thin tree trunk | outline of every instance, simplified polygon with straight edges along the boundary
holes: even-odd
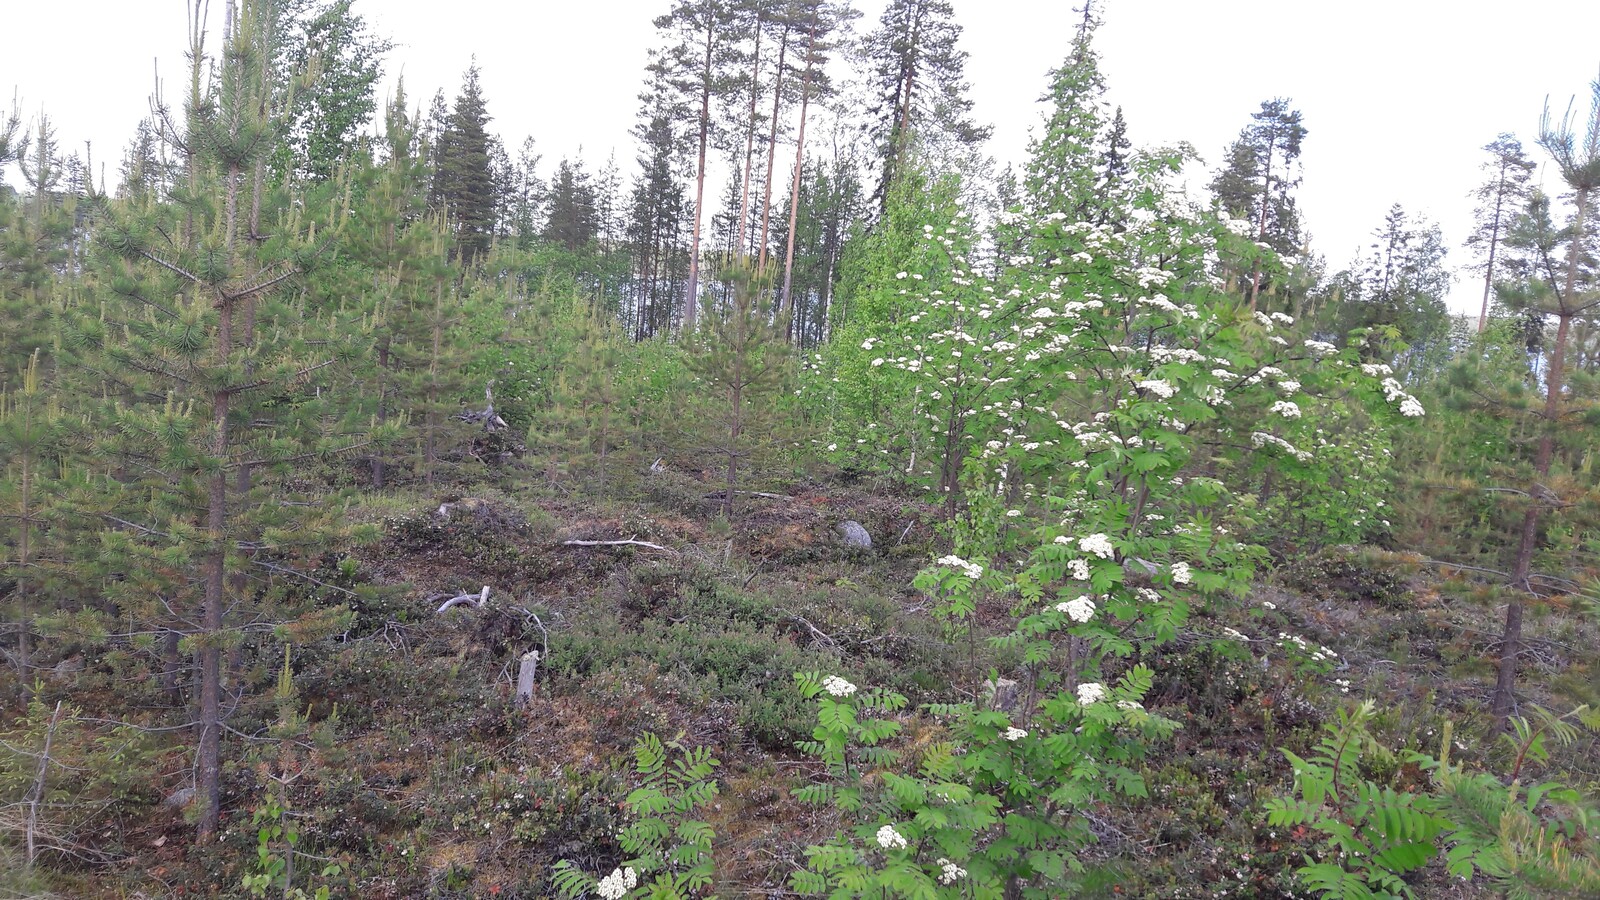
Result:
[[[48,769],[54,736],[62,711],[62,702],[58,701],[47,729],[37,774],[29,800],[29,809],[25,831],[26,853],[27,864],[29,868],[33,866],[37,858],[36,840],[38,821],[38,811],[45,793]]]
[[[814,7],[810,28],[806,66],[803,82],[794,172],[792,180],[783,289],[779,306],[779,315],[787,314],[786,337],[792,344],[794,340],[794,313],[791,295],[793,262],[795,250],[800,184],[803,172],[804,147],[810,84],[814,63],[817,22],[817,11]]]
[[[202,618],[204,641],[199,654],[200,682],[199,736],[197,758],[197,796],[201,804],[198,832],[201,839],[208,839],[216,832],[220,818],[221,646],[226,598],[226,556],[228,484],[226,470],[219,465],[210,479],[207,513],[207,548],[204,558],[204,588]],[[220,463],[225,459],[229,444],[229,417],[231,393],[224,389],[212,393],[211,411],[214,433],[212,453]],[[217,343],[218,363],[223,363],[232,351],[231,301],[224,296],[221,300]]]
[[[762,34],[762,22],[758,12],[753,59],[752,80],[747,125],[747,139],[743,167],[741,196],[739,217],[737,222],[738,244],[740,255],[746,255],[751,233],[748,210],[751,178],[751,164],[753,160],[756,110],[760,92],[759,72],[760,68],[760,42]]]
[[[1269,140],[1264,178],[1262,205],[1258,223],[1257,244],[1263,242],[1266,232],[1266,222],[1270,201],[1272,159],[1276,136],[1275,131]],[[1252,264],[1252,280],[1249,307],[1251,312],[1256,311],[1262,271],[1259,258]]]
[[[758,267],[764,267],[767,259],[770,208],[771,210],[772,180],[774,172],[779,116],[781,105],[782,87],[787,44],[790,28],[786,22],[780,42],[780,50],[775,77],[774,102],[769,138],[769,149],[762,212],[762,221],[758,246]]]
[[[1507,163],[1502,157],[1500,176],[1496,194],[1496,204],[1491,229],[1489,252],[1486,267],[1483,296],[1477,332],[1481,334],[1485,330],[1492,284],[1493,273],[1499,236],[1503,202],[1505,194]]]
[[[22,689],[22,698],[25,705],[33,699],[33,681],[31,671],[31,623],[29,618],[28,583],[27,571],[31,560],[31,545],[32,507],[31,503],[32,473],[32,449],[21,453],[21,496],[18,553],[18,565],[24,575],[16,584],[18,619],[17,665]],[[23,434],[31,434],[33,406],[31,399],[26,405],[23,424]],[[33,361],[36,376],[37,354]]]
[[[1564,385],[1565,353],[1574,311],[1572,305],[1583,242],[1589,190],[1580,188],[1575,199],[1576,211],[1562,294],[1558,298],[1559,324],[1546,375],[1547,396],[1542,416],[1544,420],[1534,464],[1535,479],[1547,480],[1553,463],[1555,436]],[[1515,703],[1515,684],[1519,657],[1523,650],[1522,631],[1524,601],[1519,593],[1508,601],[1506,623],[1501,645],[1496,685],[1491,705],[1494,732],[1504,732]],[[1525,514],[1512,576],[1512,591],[1529,593],[1529,576],[1543,510],[1540,504],[1546,491],[1536,484],[1531,505]]]
[[[691,242],[686,302],[683,321],[683,329],[686,334],[694,332],[698,302],[699,262],[707,152],[710,126],[709,109],[714,41],[714,21],[708,14],[704,67],[702,74],[702,99],[699,122],[698,153],[695,208]]]

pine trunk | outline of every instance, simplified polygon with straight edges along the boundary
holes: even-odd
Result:
[[[736,225],[738,237],[739,256],[746,255],[750,237],[749,218],[748,210],[751,179],[751,166],[754,150],[754,137],[756,129],[756,111],[760,90],[759,84],[761,23],[758,17],[755,38],[750,102],[748,112],[746,149],[744,157],[739,215]]]
[[[683,321],[683,329],[686,334],[694,331],[697,311],[700,249],[707,153],[710,125],[709,109],[714,41],[713,20],[708,16],[705,43],[705,56],[701,87],[701,106],[699,120],[698,153],[695,208],[691,242],[686,302]]]
[[[816,10],[813,11],[808,44],[806,68],[803,82],[795,162],[791,191],[783,289],[779,305],[779,314],[789,316],[786,326],[786,337],[792,344],[794,339],[794,313],[791,296],[793,263],[795,250],[800,184],[803,172],[805,133],[811,78],[814,60],[816,37]]]
[[[1499,182],[1497,186],[1495,210],[1491,226],[1490,245],[1485,274],[1483,295],[1477,332],[1481,334],[1485,330],[1492,285],[1492,279],[1500,230],[1500,226],[1506,183],[1507,162],[1502,158]]]
[[[1276,134],[1268,142],[1261,211],[1259,215],[1257,239],[1258,245],[1263,242],[1266,234],[1266,223],[1270,199],[1272,160]],[[1258,297],[1262,272],[1259,258],[1252,264],[1252,280],[1249,301],[1249,308],[1252,313],[1257,309]],[[1256,250],[1259,254],[1259,245]]]
[[[770,208],[771,210],[772,180],[775,168],[775,160],[784,68],[789,28],[786,23],[780,43],[780,50],[775,77],[774,104],[769,137],[769,150],[763,196],[762,221],[758,246],[758,268],[764,267],[767,259]]]
[[[1542,415],[1544,420],[1534,464],[1535,481],[1548,480],[1554,457],[1555,429],[1559,420],[1561,397],[1564,387],[1565,351],[1575,310],[1572,306],[1585,230],[1588,189],[1577,191],[1574,231],[1569,248],[1563,291],[1558,299],[1559,324],[1546,375],[1546,401]],[[1494,732],[1504,732],[1515,705],[1515,685],[1519,656],[1523,652],[1522,631],[1524,601],[1519,594],[1509,599],[1504,633],[1502,639],[1496,685],[1491,705]],[[1525,514],[1512,576],[1511,588],[1515,592],[1529,593],[1529,578],[1547,489],[1536,482],[1529,491],[1531,505]]]

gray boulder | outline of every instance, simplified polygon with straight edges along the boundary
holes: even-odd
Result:
[[[853,520],[847,520],[839,525],[837,529],[845,545],[853,548],[868,549],[872,548],[872,540],[868,531],[859,523]]]

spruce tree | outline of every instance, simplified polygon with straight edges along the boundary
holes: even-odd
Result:
[[[543,235],[544,240],[574,254],[588,249],[598,236],[598,218],[595,192],[589,174],[584,168],[581,160],[571,160],[563,158],[559,164],[549,186],[548,212]]]
[[[634,133],[640,143],[637,174],[632,188],[627,238],[632,251],[635,289],[627,317],[635,340],[669,332],[675,323],[677,304],[688,268],[682,240],[689,207],[677,176],[683,160],[683,136],[674,126],[670,94],[659,86],[645,95],[641,119]]]
[[[1092,14],[1092,5],[1086,4],[1070,53],[1062,65],[1051,72],[1048,92],[1044,99],[1050,106],[1042,132],[1031,139],[1024,180],[1028,208],[1045,213],[1064,213],[1074,221],[1101,222],[1107,215],[1100,198],[1102,135],[1106,126],[1102,102],[1106,88],[1092,40],[1099,23]]]
[[[439,129],[431,150],[431,159],[435,168],[431,199],[434,208],[445,213],[453,234],[457,253],[464,262],[471,263],[487,251],[495,231],[500,205],[491,164],[493,139],[486,128],[490,119],[480,84],[478,68],[474,62],[464,75],[461,90]]]

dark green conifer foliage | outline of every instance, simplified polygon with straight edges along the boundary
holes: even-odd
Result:
[[[784,323],[774,319],[770,296],[772,272],[741,265],[728,276],[734,290],[726,305],[719,309],[708,303],[700,330],[694,336],[688,365],[702,387],[693,398],[700,407],[694,415],[704,452],[717,458],[723,473],[723,514],[732,519],[742,472],[747,478],[761,448],[772,447],[776,408],[774,401],[792,368]]]
[[[544,468],[548,478],[563,475],[579,480],[590,491],[600,496],[616,492],[621,476],[631,469],[632,456],[627,452],[627,424],[629,419],[625,339],[614,320],[591,308],[575,324],[575,342],[563,360],[551,404],[530,429],[529,442],[545,459]]]
[[[225,691],[243,688],[226,682],[222,656],[244,638],[239,626],[291,620],[296,634],[311,635],[339,618],[340,612],[287,603],[295,562],[341,529],[341,503],[295,470],[367,447],[372,439],[354,422],[342,421],[327,374],[359,354],[356,324],[336,308],[314,306],[303,288],[315,281],[321,243],[338,209],[309,203],[262,214],[274,233],[246,236],[238,210],[248,191],[243,175],[270,151],[281,123],[260,114],[272,85],[262,80],[261,54],[272,46],[273,10],[271,3],[243,2],[238,7],[211,86],[189,113],[185,138],[194,153],[184,207],[117,205],[100,233],[101,310],[85,309],[67,343],[84,350],[84,368],[115,401],[96,431],[100,453],[117,462],[116,477],[103,479],[102,517],[114,527],[102,535],[100,568],[131,573],[109,593],[121,616],[181,633],[197,658],[196,799],[200,835],[210,837],[219,826]]]
[[[491,162],[493,138],[488,131],[489,116],[479,80],[479,70],[475,64],[466,71],[460,92],[434,139],[430,154],[435,170],[430,200],[434,208],[444,213],[450,225],[459,257],[468,264],[477,260],[487,251],[496,229],[499,203]]]
[[[698,304],[702,227],[705,217],[705,187],[709,150],[723,142],[722,116],[713,115],[713,104],[737,99],[740,85],[742,29],[748,21],[733,0],[675,0],[670,12],[656,20],[656,27],[667,35],[668,45],[652,53],[651,75],[672,90],[679,108],[691,110],[696,122],[692,133],[696,145],[695,192],[691,219],[689,261],[683,321],[686,332],[693,329]]]
[[[864,48],[877,90],[871,111],[870,134],[877,146],[881,173],[872,198],[887,208],[889,188],[915,142],[976,146],[987,139],[992,129],[975,124],[970,117],[973,103],[967,93],[964,70],[968,54],[957,46],[962,31],[947,0],[890,0],[881,16],[879,27],[866,37]]]
[[[1290,192],[1301,183],[1296,166],[1306,134],[1300,111],[1291,108],[1289,99],[1277,98],[1264,103],[1228,151],[1225,167],[1213,180],[1211,188],[1220,206],[1235,218],[1251,221],[1256,240],[1283,255],[1297,254],[1303,244],[1295,199]],[[1253,257],[1248,273],[1241,273],[1243,293],[1253,311],[1266,285],[1260,259]]]
[[[1067,59],[1050,74],[1049,89],[1043,100],[1050,105],[1042,132],[1031,139],[1023,183],[1028,206],[1041,214],[1064,213],[1076,221],[1102,222],[1111,213],[1101,201],[1102,167],[1111,164],[1101,156],[1116,146],[1101,140],[1105,127],[1102,101],[1106,88],[1092,40],[1099,23],[1087,4]]]
[[[595,191],[589,174],[584,168],[581,160],[562,159],[549,186],[548,214],[544,230],[544,239],[565,249],[571,254],[586,250],[598,236],[598,220]]]
[[[42,114],[35,125],[33,140],[19,139],[20,129],[0,128],[0,146],[0,164],[2,173],[7,155],[17,158],[31,193],[25,196],[0,194],[0,332],[6,338],[0,345],[0,378],[15,377],[41,347],[50,354],[50,319],[59,302],[60,273],[71,257],[71,250],[80,232],[75,228],[79,198],[59,190],[64,168],[49,119]]]
[[[1374,233],[1367,258],[1358,270],[1335,276],[1341,290],[1341,301],[1327,308],[1336,335],[1347,335],[1356,329],[1379,327],[1393,329],[1394,336],[1418,352],[1433,348],[1448,335],[1448,313],[1443,299],[1453,278],[1444,266],[1445,248],[1438,226],[1424,221],[1414,221],[1397,203],[1387,212],[1383,223]]]
[[[1512,134],[1502,134],[1483,148],[1490,155],[1482,167],[1489,178],[1471,194],[1477,204],[1474,211],[1474,229],[1465,242],[1467,247],[1482,257],[1481,267],[1484,274],[1484,288],[1477,330],[1481,333],[1487,324],[1499,250],[1512,221],[1531,196],[1530,178],[1536,164],[1527,158],[1520,142]]]
[[[669,332],[677,319],[678,303],[687,274],[688,260],[682,246],[690,209],[678,176],[683,160],[681,135],[675,128],[670,98],[665,90],[655,90],[644,96],[645,104],[635,135],[640,139],[639,168],[632,189],[627,239],[634,257],[635,289],[625,321],[636,341]]]
[[[62,603],[59,596],[51,603],[52,564],[60,560],[51,556],[53,539],[59,540],[64,532],[49,529],[51,489],[61,470],[60,460],[69,436],[69,424],[42,378],[38,349],[20,371],[10,374],[0,392],[0,581],[9,582],[0,592],[5,611],[3,620],[14,634],[16,679],[24,701],[31,698],[35,676],[32,665],[35,618]]]
[[[1575,122],[1570,111],[1559,121],[1553,119],[1547,106],[1540,127],[1539,144],[1552,159],[1561,178],[1572,192],[1573,214],[1571,224],[1546,244],[1545,258],[1553,257],[1557,241],[1565,244],[1565,260],[1558,277],[1556,267],[1547,265],[1548,290],[1532,294],[1537,312],[1555,316],[1557,326],[1543,373],[1544,397],[1526,504],[1510,581],[1513,588],[1527,587],[1535,556],[1541,544],[1541,523],[1553,509],[1563,509],[1576,501],[1582,484],[1550,485],[1558,441],[1573,423],[1590,418],[1582,413],[1592,406],[1593,384],[1579,368],[1569,373],[1566,357],[1575,326],[1600,311],[1600,279],[1590,241],[1592,208],[1600,189],[1600,81],[1592,81],[1589,113]],[[1520,659],[1525,647],[1522,637],[1523,599],[1519,596],[1508,601],[1496,685],[1491,706],[1498,730],[1505,730],[1516,705],[1515,688]]]

